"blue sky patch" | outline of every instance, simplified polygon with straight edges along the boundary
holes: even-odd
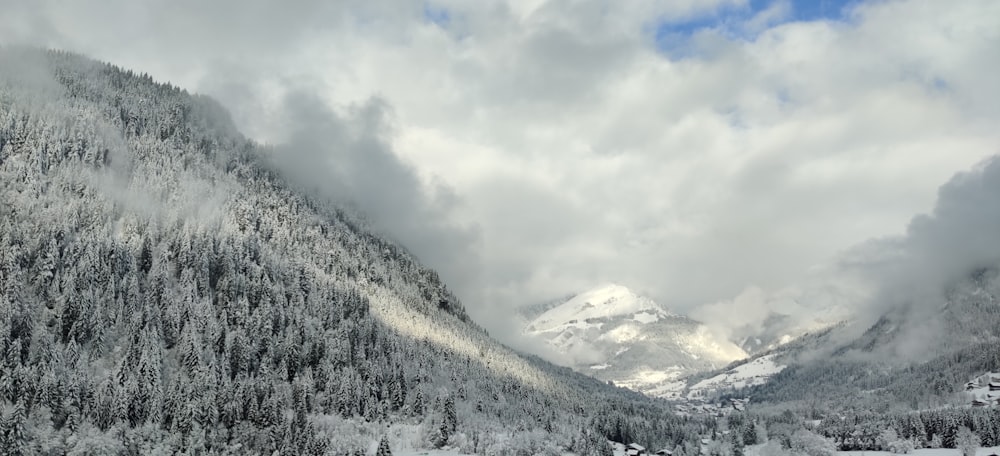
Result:
[[[451,17],[449,12],[446,8],[433,5],[425,2],[423,10],[424,19],[429,22],[436,24],[445,29],[451,21]]]
[[[845,13],[849,6],[853,4],[860,3],[856,0],[792,0],[794,20],[799,21],[830,20],[843,20],[845,17]],[[764,3],[762,2],[750,2],[753,3]]]
[[[653,27],[653,37],[658,49],[668,55],[681,57],[685,53],[684,49],[691,36],[701,30],[710,29],[720,30],[725,35],[746,39],[752,39],[756,37],[755,33],[747,28],[746,24],[757,15],[778,2],[774,0],[749,0],[747,7],[725,6],[717,10],[681,21],[662,21]],[[859,3],[859,0],[790,0],[791,14],[776,23],[828,20],[838,21],[846,19],[846,13],[851,5]]]

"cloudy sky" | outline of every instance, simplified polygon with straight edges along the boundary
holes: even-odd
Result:
[[[289,160],[324,160],[325,153],[353,164],[329,170],[333,177],[362,176],[353,190],[378,223],[442,273],[481,323],[500,332],[509,306],[533,303],[607,282],[619,282],[650,295],[674,309],[699,313],[697,306],[760,308],[763,296],[805,282],[854,246],[871,239],[904,234],[913,215],[933,211],[939,186],[1000,149],[1000,1],[671,0],[297,1],[108,0],[104,1],[0,0],[0,43],[26,43],[81,52],[220,99],[247,136],[287,147]]]

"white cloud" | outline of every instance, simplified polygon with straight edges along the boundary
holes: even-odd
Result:
[[[913,214],[930,209],[937,187],[954,173],[999,150],[1000,88],[992,79],[1000,70],[1000,4],[989,0],[949,3],[925,0],[860,3],[846,13],[847,21],[796,22],[783,1],[727,26],[753,32],[735,36],[722,27],[666,34],[671,52],[663,53],[655,38],[658,29],[686,21],[711,19],[722,8],[750,8],[745,1],[628,2],[539,0],[468,2],[297,2],[290,6],[273,2],[70,2],[13,0],[0,20],[0,42],[26,41],[84,52],[220,98],[250,136],[280,142],[294,129],[277,115],[287,92],[309,91],[340,111],[376,96],[393,108],[392,150],[425,181],[448,185],[463,202],[449,213],[463,224],[478,224],[484,265],[482,295],[466,301],[474,316],[563,294],[601,282],[621,281],[680,309],[733,296],[751,285],[774,289],[798,281],[809,267],[864,239],[899,232]],[[427,6],[448,19],[433,21],[426,17]]]

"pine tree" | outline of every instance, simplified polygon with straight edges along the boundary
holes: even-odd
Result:
[[[443,406],[443,424],[447,426],[449,434],[454,433],[457,429],[458,422],[454,399],[450,394],[445,400]]]
[[[743,437],[740,433],[736,432],[731,432],[730,438],[732,445],[732,452],[733,456],[744,456],[744,442]]]
[[[377,451],[376,456],[393,456],[386,436],[384,434],[380,440]]]
[[[435,429],[431,440],[433,445],[437,448],[443,448],[446,444],[447,446],[451,433],[448,426],[446,422],[442,421]]]
[[[745,423],[740,431],[742,442],[745,445],[753,445],[761,442],[757,442],[757,433],[755,427],[755,423],[749,421]]]
[[[969,428],[963,426],[959,428],[956,434],[955,441],[956,446],[961,452],[963,456],[975,456],[981,442],[979,436],[972,432]]]
[[[590,435],[592,441],[591,446],[594,456],[613,456],[613,449],[607,440],[602,436],[595,432],[591,432]]]
[[[414,398],[411,407],[411,411],[413,416],[422,416],[425,411],[424,397],[421,388],[417,385],[415,394],[413,396]]]
[[[25,427],[26,413],[20,402],[13,404],[8,403],[3,405],[2,410],[0,410],[0,453],[7,455],[21,455],[26,445],[25,436],[26,438]]]
[[[942,448],[942,444],[941,437],[937,434],[933,434],[927,446],[929,448],[935,449]]]

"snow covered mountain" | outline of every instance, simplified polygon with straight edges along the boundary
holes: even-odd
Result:
[[[498,448],[526,454],[570,452],[583,455],[606,454],[607,438],[659,446],[695,433],[663,404],[519,353],[499,344],[467,317],[463,306],[436,275],[406,249],[374,231],[360,214],[304,188],[274,166],[271,150],[240,135],[218,103],[144,76],[73,54],[0,47],[0,423],[0,454],[360,454],[387,435],[393,447],[451,447],[466,453],[496,453]]]
[[[666,394],[664,387],[689,374],[718,368],[746,356],[746,352],[729,341],[712,333],[707,326],[687,317],[673,313],[647,297],[642,296],[621,285],[611,284],[586,291],[557,304],[527,322],[523,330],[524,334],[538,339],[560,354],[559,363],[600,379],[650,394]]]
[[[964,391],[964,385],[986,372],[995,372],[1000,365],[1000,268],[981,268],[950,284],[946,295],[921,307],[906,305],[892,307],[876,318],[873,323],[857,319],[809,333],[786,344],[714,372],[705,373],[686,379],[683,385],[673,385],[674,397],[696,400],[708,399],[712,402],[724,397],[752,397],[755,403],[784,404],[807,400],[838,410],[868,407],[875,401],[888,406],[921,410],[949,406],[968,406],[971,399],[957,393]],[[973,393],[983,393],[983,389],[974,389]]]
[[[781,313],[772,313],[757,327],[747,326],[733,329],[731,340],[752,356],[771,351],[788,344],[807,334],[814,334],[835,326],[850,319],[848,312],[842,309],[823,309],[827,311],[814,314],[809,318],[800,317],[795,319]]]

